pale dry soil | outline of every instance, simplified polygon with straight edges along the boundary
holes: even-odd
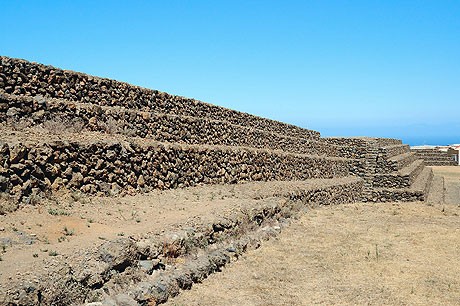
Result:
[[[433,170],[435,175],[443,176],[445,180],[446,195],[445,200],[445,204],[453,204],[460,205],[460,166],[433,166],[431,167]]]
[[[266,242],[258,249],[249,252],[238,260],[187,291],[170,300],[166,305],[376,305],[460,305],[460,213],[459,200],[455,195],[460,185],[460,167],[434,167],[435,175],[445,175],[448,194],[446,204],[433,204],[420,202],[406,203],[367,203],[349,204],[330,207],[325,206],[309,212],[284,230],[278,237]]]
[[[72,254],[75,250],[88,248],[102,244],[106,241],[120,237],[132,237],[136,239],[179,228],[183,226],[211,222],[216,218],[231,214],[232,211],[255,205],[272,192],[280,192],[282,187],[268,183],[256,184],[200,186],[182,189],[159,191],[116,198],[87,196],[74,192],[64,192],[51,200],[44,199],[34,206],[28,205],[14,212],[0,216],[0,287],[18,276],[31,275],[34,270],[38,271],[48,260]]]

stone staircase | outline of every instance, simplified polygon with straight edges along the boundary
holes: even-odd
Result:
[[[362,197],[363,201],[383,202],[396,201],[422,201],[426,200],[433,180],[433,170],[425,166],[424,161],[409,149],[409,145],[402,144],[400,140],[380,138],[362,138],[325,138],[325,142],[337,144],[342,143],[351,146],[359,147],[366,151],[365,160],[364,190]]]
[[[418,159],[416,155],[409,150],[409,146],[404,144],[394,144],[394,145],[379,147],[379,154],[377,160],[377,167],[372,179],[372,196],[367,200],[376,201],[392,201],[396,200],[407,201],[424,201],[429,193],[430,188],[433,178],[433,171],[425,166],[423,159]]]

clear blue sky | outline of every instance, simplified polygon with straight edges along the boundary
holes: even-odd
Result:
[[[459,0],[370,1],[163,1],[3,1],[0,6],[0,54],[119,80],[188,97],[317,130],[324,136],[380,136],[401,138],[412,144],[434,141],[460,142],[460,4]]]

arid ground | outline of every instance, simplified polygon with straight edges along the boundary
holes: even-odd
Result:
[[[435,174],[444,176],[447,190],[445,205],[418,202],[410,203],[360,203],[318,208],[309,212],[283,231],[279,236],[265,243],[258,249],[249,252],[237,261],[225,267],[221,273],[214,274],[200,284],[170,300],[166,305],[309,305],[316,304],[331,305],[335,304],[362,305],[388,304],[395,305],[460,305],[460,167],[433,167]]]
[[[283,230],[280,235],[266,242],[258,249],[250,251],[217,273],[171,300],[167,305],[277,305],[346,304],[460,304],[460,167],[433,167],[435,174],[444,176],[447,190],[444,205],[423,202],[407,203],[362,203],[320,207],[310,210]],[[135,237],[173,227],[178,228],[183,224],[221,216],[239,207],[255,205],[267,186],[259,185],[257,190],[246,184],[207,186],[156,192],[144,195],[126,196],[119,198],[87,198],[75,193],[64,194],[55,202],[48,200],[0,217],[0,257],[0,286],[19,275],[27,275],[57,254],[57,258],[70,254],[76,249],[86,248],[120,236]]]

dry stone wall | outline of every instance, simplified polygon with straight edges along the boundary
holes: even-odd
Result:
[[[192,99],[172,95],[162,92],[148,89],[109,79],[95,77],[84,74],[29,62],[24,60],[0,57],[0,88],[10,94],[32,96],[41,95],[45,97],[60,98],[70,101],[89,103],[101,106],[119,106],[134,110],[159,112],[167,114],[191,116],[229,122],[236,125],[246,126],[290,136],[308,138],[320,138],[320,133],[292,125],[216,106]]]
[[[359,158],[362,160],[365,170],[362,176],[364,180],[364,188],[362,196],[362,201],[372,201],[376,202],[385,201],[402,201],[423,200],[428,191],[427,187],[431,184],[432,176],[423,177],[420,181],[421,187],[415,190],[412,187],[415,182],[424,169],[424,163],[416,158],[415,154],[410,154],[408,145],[401,144],[400,140],[394,139],[363,137],[349,138],[331,137],[329,138],[322,138],[327,143],[335,145],[343,145],[354,151],[360,152]]]
[[[410,154],[404,154],[404,156],[400,158],[396,159],[392,158],[386,158],[385,155],[379,155],[377,162],[378,165],[376,169],[376,173],[388,173],[397,171],[407,166],[412,163],[416,160],[418,159],[416,155],[412,153],[408,153]]]
[[[401,144],[397,145],[387,146],[383,148],[381,153],[385,155],[386,158],[390,158],[394,156],[409,152],[409,145],[407,144]]]
[[[243,146],[276,150],[305,154],[323,155],[339,157],[355,158],[357,153],[342,146],[330,145],[316,139],[285,136],[279,134],[236,125],[226,122],[186,116],[180,116],[130,110],[120,107],[103,107],[91,104],[70,102],[60,99],[10,95],[0,90],[0,122],[7,122],[10,126],[19,125],[34,126],[41,125],[50,126],[51,132],[62,132],[66,128],[74,129],[77,124],[82,129],[107,133],[149,138],[163,142],[175,142],[179,143],[236,146]]]
[[[379,147],[384,147],[396,145],[401,145],[402,143],[403,142],[399,139],[387,138],[375,138],[376,142]]]
[[[321,138],[318,132],[181,97],[112,80],[100,78],[16,59],[0,57],[0,122],[6,129],[20,131],[24,125],[28,132],[61,135],[71,132],[75,135],[91,134],[100,141],[82,139],[57,142],[42,141],[17,143],[14,138],[2,137],[3,142],[0,164],[0,191],[7,191],[19,199],[42,192],[63,188],[95,193],[115,194],[119,192],[147,191],[151,189],[183,187],[198,184],[233,183],[251,180],[303,180],[313,178],[327,178],[354,175],[364,178],[363,199],[367,199],[372,188],[381,187],[403,188],[409,186],[419,172],[404,174],[399,173],[385,174],[389,171],[395,172],[415,162],[413,156],[400,156],[409,149],[397,139],[360,137],[354,138]]]
[[[425,193],[421,190],[414,191],[407,188],[401,189],[387,189],[379,188],[381,189],[376,188],[371,190],[370,191],[369,199],[377,199],[373,202],[390,202],[401,201],[405,202],[414,201],[424,201],[425,197]]]
[[[233,183],[245,181],[304,180],[312,178],[327,178],[357,175],[364,170],[360,161],[351,159],[315,157],[305,155],[235,147],[199,146],[171,145],[153,142],[90,141],[50,141],[39,143],[2,143],[0,153],[0,191],[8,191],[19,199],[42,192],[64,188],[78,190],[87,193],[96,193],[115,194],[121,191],[130,192],[145,190],[193,186],[199,184],[212,184]]]
[[[411,152],[416,153],[417,157],[424,160],[426,165],[431,166],[456,166],[459,164],[452,158],[454,157],[444,152],[437,149],[411,149]]]

